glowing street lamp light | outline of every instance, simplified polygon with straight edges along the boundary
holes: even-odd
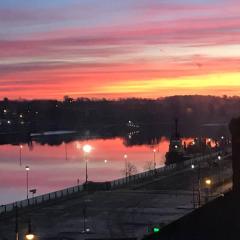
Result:
[[[86,168],[85,174],[86,172],[85,177],[85,182],[87,185],[88,179],[88,161],[87,157],[89,153],[90,153],[92,149],[91,145],[87,144],[85,144],[82,149],[83,149],[85,161],[85,170]]]
[[[26,235],[25,234],[25,239],[28,240],[32,240],[36,237],[35,236],[32,232],[31,227],[31,221],[29,221],[28,227],[28,231]]]
[[[211,179],[206,179],[205,182],[207,186],[206,193],[206,201],[207,203],[210,196],[210,190],[212,182]]]
[[[87,144],[83,146],[83,149],[84,153],[90,153],[92,149],[93,148],[89,145]]]
[[[25,237],[27,240],[33,240],[35,237],[35,235],[31,233],[27,233]]]
[[[29,196],[28,194],[29,182],[28,184],[29,179],[28,181],[29,176],[27,175],[29,175],[30,167],[28,166],[25,167],[26,173],[26,180],[27,194],[27,200]]]
[[[217,158],[219,159],[217,160],[221,160],[221,158],[222,158],[220,154],[219,154]]]
[[[211,179],[206,179],[205,182],[207,186],[210,186],[212,182]]]

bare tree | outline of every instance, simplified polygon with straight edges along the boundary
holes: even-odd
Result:
[[[154,161],[149,160],[149,161],[146,162],[143,168],[143,170],[150,171],[150,170],[154,170]]]
[[[126,177],[129,177],[137,173],[137,167],[132,163],[128,161],[125,166],[125,168],[123,172]]]

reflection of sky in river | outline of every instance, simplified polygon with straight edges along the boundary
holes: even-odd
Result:
[[[153,149],[156,148],[156,152],[155,156],[157,167],[164,165],[165,158],[165,154],[168,149],[169,140],[162,138],[159,144],[155,146],[144,145],[127,147],[123,145],[123,140],[119,138],[103,140],[102,139],[85,141],[76,141],[58,146],[41,145],[34,143],[33,150],[30,150],[27,145],[23,145],[21,152],[22,158],[22,164],[20,167],[20,150],[19,146],[5,145],[0,145],[0,152],[1,156],[0,163],[0,204],[26,198],[26,178],[25,165],[30,166],[29,179],[29,189],[37,188],[37,195],[71,186],[76,185],[78,178],[81,184],[85,179],[85,164],[81,147],[83,144],[87,143],[91,145],[93,149],[89,156],[88,171],[89,181],[105,181],[123,177],[125,163],[124,154],[127,154],[129,162],[133,163],[137,168],[138,172],[144,171],[144,167],[148,161],[153,161],[154,156]]]

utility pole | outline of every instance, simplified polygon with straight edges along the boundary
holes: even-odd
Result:
[[[198,164],[198,207],[202,206],[201,205],[201,164],[200,163],[201,159]]]
[[[18,223],[18,207],[16,202],[16,206],[15,209],[16,207],[15,218],[15,240],[19,240],[19,236]]]

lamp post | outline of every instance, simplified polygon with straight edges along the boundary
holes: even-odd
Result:
[[[154,162],[153,163],[154,165],[154,170],[156,170],[156,149],[153,149],[154,160],[153,158]]]
[[[207,194],[206,198],[206,202],[208,202],[209,198],[211,185],[212,183],[211,179],[207,178],[205,181],[206,187],[207,187],[207,191],[206,196]]]
[[[217,163],[218,169],[218,179],[220,185],[221,182],[221,162],[220,162],[222,159],[222,157],[219,153],[217,158],[218,160],[218,165]]]
[[[26,180],[27,194],[27,200],[29,198],[28,191],[28,186],[29,188],[28,184],[28,180],[29,176],[27,175],[29,175],[30,167],[28,166],[25,167],[26,173]]]
[[[125,176],[127,179],[128,175],[128,167],[127,156],[128,158],[127,154],[124,155],[125,163]]]
[[[31,220],[29,220],[28,227],[28,231],[26,235],[25,236],[26,240],[32,240],[36,237],[35,236],[32,232],[31,225]]]
[[[19,236],[18,221],[18,207],[16,202],[16,204],[15,211],[16,209],[15,214],[15,239],[18,240],[19,240]]]
[[[88,180],[88,154],[91,152],[92,148],[90,145],[86,144],[87,145],[84,145],[82,149],[83,149],[85,162],[85,184],[87,184]]]
[[[85,162],[85,168],[86,166],[85,173],[85,179],[86,177],[85,182],[87,188],[88,178],[88,158],[87,158],[89,153],[90,153],[92,149],[91,145],[85,144],[87,145],[84,145],[82,149],[83,149]],[[87,211],[87,203],[85,200],[83,208],[83,229],[82,233],[86,233],[89,232],[89,228],[86,227]]]
[[[193,164],[191,164],[191,169],[193,170],[192,185],[192,195],[193,209],[195,209],[195,184],[194,173],[195,165]]]

